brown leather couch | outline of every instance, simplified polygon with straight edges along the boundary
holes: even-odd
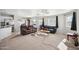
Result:
[[[38,29],[32,26],[33,25],[28,26],[24,24],[23,23],[20,27],[20,29],[21,33],[20,31],[21,35],[26,35],[31,33],[35,33],[37,30]]]

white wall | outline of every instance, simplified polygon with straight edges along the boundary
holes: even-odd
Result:
[[[79,35],[79,10],[75,11],[77,12],[77,32]]]
[[[62,33],[66,32],[65,31],[65,20],[64,15],[59,15],[58,18],[58,26],[59,26],[57,30],[57,32]]]
[[[14,31],[16,32],[20,32],[20,28],[21,24],[26,23],[24,22],[26,21],[21,18],[17,16],[15,16],[14,19]]]

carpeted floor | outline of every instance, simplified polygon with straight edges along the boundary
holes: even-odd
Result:
[[[35,36],[31,34],[27,35],[22,36],[24,35],[18,35],[20,34],[14,35],[14,34],[7,38],[2,40],[0,43],[0,49],[3,50],[59,50],[58,46],[62,40],[66,38],[66,35],[55,33],[57,34],[52,34],[44,35],[40,36],[42,35]],[[74,47],[73,47],[69,49],[74,49]]]

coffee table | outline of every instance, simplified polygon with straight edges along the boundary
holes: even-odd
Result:
[[[49,34],[50,32],[51,31],[45,30],[40,30],[40,32]]]

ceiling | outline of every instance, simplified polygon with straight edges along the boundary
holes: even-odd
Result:
[[[14,15],[23,17],[27,17],[40,16],[44,16],[55,15],[65,13],[72,11],[72,9],[0,9],[0,12],[3,13]]]

